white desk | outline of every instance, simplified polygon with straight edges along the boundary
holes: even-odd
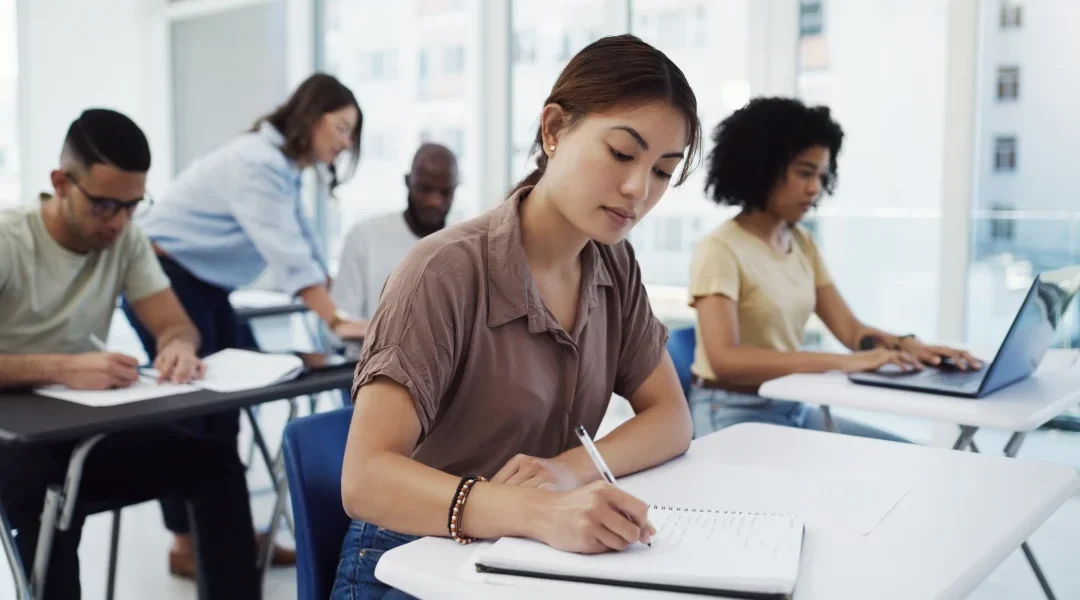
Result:
[[[767,382],[760,388],[760,395],[774,399],[796,401],[828,406],[840,406],[917,417],[978,428],[985,427],[1016,432],[1030,432],[1080,402],[1080,363],[1077,359],[1077,350],[1050,350],[1034,375],[984,398],[977,400],[854,384],[841,373],[791,375]]]
[[[1004,450],[1006,456],[1015,457],[1026,435],[1080,402],[1080,363],[1077,350],[1055,350],[1048,352],[1034,375],[984,398],[970,399],[855,384],[839,373],[791,375],[767,382],[759,390],[760,395],[774,399],[819,404],[825,412],[828,429],[832,430],[829,406],[838,406],[917,417],[960,425],[960,433],[952,449],[978,451],[972,439],[979,428],[986,427],[1014,432]],[[1048,599],[1055,599],[1051,589],[1031,550],[1025,542],[1022,549]]]
[[[760,424],[737,425],[695,441],[687,455],[655,469],[621,480],[620,484],[645,500],[676,495],[682,504],[708,506],[724,482],[708,478],[712,465],[724,465],[813,472],[825,469],[872,469],[868,475],[882,482],[901,474],[912,482],[912,489],[868,536],[808,530],[795,597],[799,600],[963,598],[1063,504],[1080,484],[1076,471],[1064,466],[986,456]],[[445,539],[426,538],[384,554],[375,573],[380,580],[420,598],[549,598],[556,592],[561,600],[612,598],[665,598],[659,593],[562,582],[540,582],[540,587],[510,588],[460,580],[456,572],[474,550]],[[746,488],[747,497],[752,497],[755,490]]]

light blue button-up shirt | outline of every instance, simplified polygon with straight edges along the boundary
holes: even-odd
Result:
[[[256,132],[246,133],[192,163],[174,182],[139,223],[144,232],[176,261],[199,279],[230,290],[249,285],[268,267],[282,291],[291,294],[313,285],[326,283],[328,273],[314,228],[303,212],[301,204],[301,169],[280,151],[285,137],[275,128],[265,121]]]

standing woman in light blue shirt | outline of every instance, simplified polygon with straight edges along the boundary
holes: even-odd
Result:
[[[366,326],[343,315],[328,294],[329,275],[316,233],[301,204],[301,175],[306,168],[324,167],[330,192],[339,184],[336,163],[347,152],[346,178],[354,172],[359,155],[362,114],[354,94],[331,75],[315,74],[302,83],[285,103],[257,121],[252,129],[199,159],[183,171],[139,225],[149,237],[181,303],[198,328],[202,339],[201,356],[232,347],[249,347],[255,344],[248,327],[240,323],[229,299],[229,293],[254,281],[268,267],[285,292],[298,297],[342,339],[363,338]],[[164,498],[162,503],[167,527],[178,535],[170,555],[170,570],[177,575],[193,574],[195,562],[190,543],[185,505]],[[184,422],[194,430],[226,440],[235,447],[239,426],[239,411]],[[153,338],[125,303],[125,311],[152,360],[156,346]],[[278,563],[290,563],[289,557],[277,551]]]

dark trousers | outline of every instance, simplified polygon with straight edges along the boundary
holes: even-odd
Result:
[[[261,587],[256,565],[252,518],[243,467],[233,447],[213,438],[194,435],[173,425],[106,435],[89,453],[80,483],[76,516],[69,530],[55,535],[43,597],[52,600],[71,600],[80,598],[78,547],[86,512],[109,510],[166,495],[176,496],[190,506],[195,532],[200,585],[207,599],[260,599]],[[63,483],[74,442],[38,445],[0,445],[0,500],[13,528],[17,530],[16,545],[24,566],[32,571],[42,511],[47,485]],[[140,596],[153,597],[153,590],[140,590]]]
[[[258,349],[250,325],[239,320],[229,300],[229,291],[198,279],[169,256],[159,256],[160,263],[171,282],[172,288],[182,306],[197,328],[202,342],[199,355],[206,356],[227,348]],[[216,438],[230,444],[235,451],[239,429],[239,410],[179,421],[178,425],[191,432]],[[190,532],[185,504],[179,498],[165,497],[160,500],[166,528],[175,533],[184,534]],[[125,297],[122,305],[123,311],[139,337],[151,361],[156,358],[156,341],[152,334],[142,325]]]

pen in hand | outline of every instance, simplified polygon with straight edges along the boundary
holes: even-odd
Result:
[[[618,487],[614,476],[586,431],[583,426],[580,425],[575,428],[575,432],[593,463],[605,481],[614,487]],[[644,526],[655,529],[647,520]],[[633,522],[629,515],[624,515],[627,519]],[[647,546],[652,547],[651,541],[646,543]],[[634,523],[640,526],[643,524]]]
[[[141,377],[142,378],[150,380],[154,383],[158,383],[158,373],[155,369],[142,367],[138,367],[138,371]],[[99,351],[105,353],[109,353],[110,351],[104,342],[94,333],[90,333],[88,337],[90,343]]]

